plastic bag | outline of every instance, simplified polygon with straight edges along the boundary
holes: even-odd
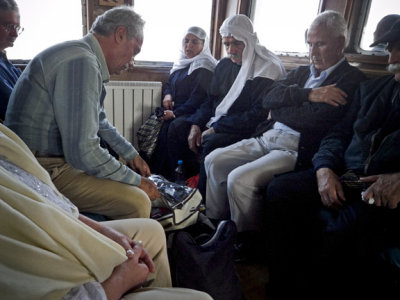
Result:
[[[155,183],[161,195],[159,199],[153,200],[152,205],[151,217],[161,223],[166,231],[182,229],[197,222],[198,214],[200,210],[202,199],[200,192],[196,188],[192,188],[184,185],[177,184],[166,179],[160,175],[152,175],[148,178]]]

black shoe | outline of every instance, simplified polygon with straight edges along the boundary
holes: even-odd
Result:
[[[255,231],[247,231],[243,232],[238,233],[236,242],[234,246],[234,261],[237,262],[251,261],[255,261],[259,260],[262,249],[261,249],[259,240],[260,238],[260,233]]]

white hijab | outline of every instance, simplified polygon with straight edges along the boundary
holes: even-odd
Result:
[[[203,29],[199,27],[193,26],[188,29],[184,35],[182,42],[182,46],[180,50],[180,58],[174,63],[172,68],[170,74],[180,69],[186,68],[189,64],[188,76],[195,70],[199,68],[204,68],[214,72],[215,67],[218,61],[212,56],[209,46],[209,40],[206,33]],[[184,52],[185,39],[188,34],[192,34],[204,41],[203,48],[199,54],[192,58],[187,58]]]
[[[227,114],[228,110],[239,96],[247,80],[251,80],[257,77],[263,77],[271,79],[275,81],[281,79],[286,73],[284,66],[278,57],[273,53],[260,44],[257,35],[254,31],[252,22],[247,16],[240,14],[229,17],[225,20],[221,26],[220,31],[221,36],[224,37],[232,36],[237,40],[244,42],[245,46],[242,56],[242,66],[236,78],[229,91],[216,109],[215,116],[210,119],[208,126],[217,121],[221,117]]]

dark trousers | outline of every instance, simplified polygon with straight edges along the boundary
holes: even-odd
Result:
[[[189,149],[188,144],[188,137],[191,127],[191,123],[187,122],[185,117],[180,117],[176,119],[169,125],[168,136],[166,143],[168,150],[168,167],[170,171],[171,175],[171,179],[175,180],[173,172],[177,165],[177,160],[183,160],[187,179],[188,178],[195,175],[199,173],[199,158],[194,152]]]
[[[368,205],[361,201],[359,192],[345,191],[347,201],[344,207],[338,211],[326,209],[321,203],[315,175],[312,169],[307,171],[295,172],[280,175],[270,182],[267,191],[265,207],[265,223],[269,248],[268,255],[271,288],[276,291],[277,297],[283,299],[292,297],[286,293],[303,290],[314,299],[334,299],[344,293],[350,296],[363,297],[367,298],[379,291],[382,295],[394,287],[388,282],[394,279],[385,277],[391,272],[382,273],[378,270],[390,268],[381,263],[380,254],[386,249],[400,244],[400,222],[399,209],[392,210]],[[382,274],[376,277],[376,271]]]
[[[181,116],[171,120],[164,121],[161,127],[157,140],[157,145],[152,156],[148,160],[152,173],[161,175],[170,180],[174,181],[175,179],[174,171],[177,166],[177,160],[183,160],[185,166],[188,171],[188,175],[192,174],[191,169],[195,169],[194,173],[198,172],[198,164],[192,156],[191,151],[186,153],[184,149],[186,145],[187,149],[187,140],[185,145],[185,141],[181,136],[176,136],[188,134],[190,128],[186,120],[186,116]],[[193,168],[192,164],[196,165]],[[179,142],[177,145],[177,139]]]

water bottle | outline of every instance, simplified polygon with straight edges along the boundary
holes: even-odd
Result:
[[[176,169],[175,170],[175,183],[183,185],[186,185],[185,171],[184,169],[183,160],[178,160]]]

